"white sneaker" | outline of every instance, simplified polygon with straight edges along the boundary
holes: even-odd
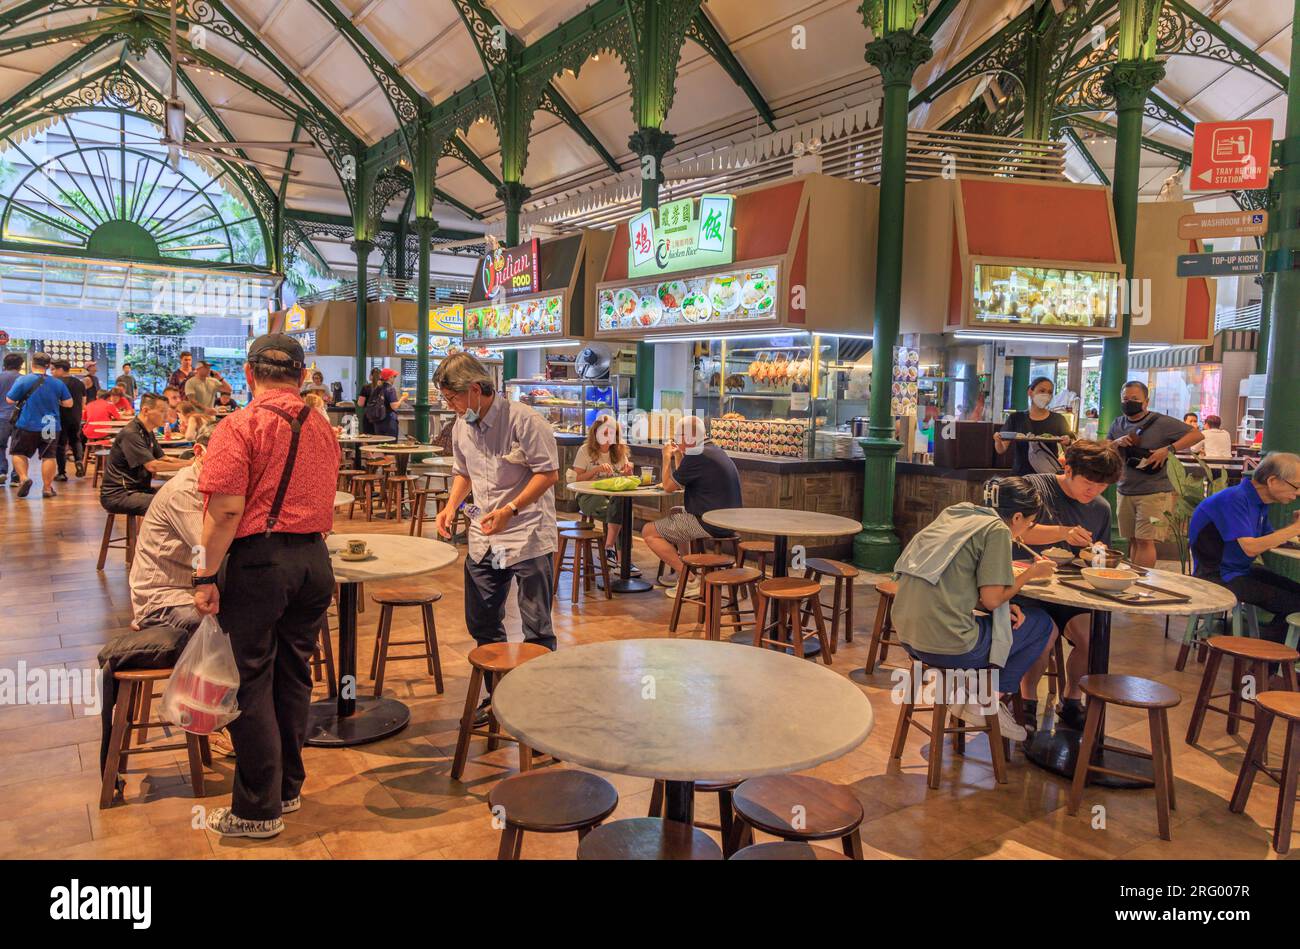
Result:
[[[697,579],[693,579],[687,582],[684,591],[684,595],[688,597],[699,597],[701,590],[701,582]],[[666,595],[670,598],[677,598],[677,587],[673,586],[665,591]]]
[[[208,829],[224,837],[246,837],[260,839],[274,837],[284,830],[283,820],[279,818],[271,820],[247,820],[236,817],[228,807],[219,807],[210,811],[206,822]]]
[[[282,814],[293,813],[301,808],[301,796],[299,795],[291,799],[282,801]]]
[[[1028,732],[1023,726],[1016,722],[1010,710],[1000,702],[997,702],[999,728],[1002,737],[1015,741],[1023,741],[1027,738]],[[979,703],[967,703],[966,705],[952,708],[953,714],[967,723],[978,726],[985,724],[986,707]]]

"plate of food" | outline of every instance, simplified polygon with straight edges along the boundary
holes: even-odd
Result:
[[[744,309],[761,312],[765,309],[770,309],[772,304],[771,291],[771,283],[763,272],[753,272],[748,275],[741,292],[741,304]],[[766,307],[762,306],[766,302]]]
[[[1075,556],[1074,552],[1068,548],[1060,547],[1052,547],[1042,552],[1043,556],[1051,560],[1058,565],[1067,564],[1074,560]]]
[[[687,293],[683,299],[681,311],[683,317],[687,322],[700,323],[708,320],[712,313],[712,308],[708,296],[699,290],[695,290]]]
[[[687,295],[687,289],[685,283],[679,280],[673,280],[659,284],[656,291],[657,298],[663,310],[671,314],[680,310]]]
[[[721,276],[713,279],[709,291],[709,298],[714,310],[721,314],[727,314],[736,309],[741,300],[741,289],[736,278],[732,276]]]
[[[1026,561],[1014,561],[1013,564],[1014,573],[1018,576],[1030,567],[1030,563]],[[1040,586],[1048,584],[1050,578],[1038,578],[1027,581],[1025,585],[1031,585]]]
[[[628,287],[617,291],[614,300],[615,309],[623,326],[631,326],[635,316],[639,299],[636,293]]]
[[[662,306],[656,297],[647,295],[639,299],[634,319],[634,325],[638,327],[651,327],[656,325],[660,322],[662,315]]]

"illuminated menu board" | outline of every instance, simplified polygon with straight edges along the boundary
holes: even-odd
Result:
[[[778,316],[778,277],[776,265],[743,270],[728,271],[683,279],[663,279],[600,289],[598,293],[598,331],[606,332],[630,329],[697,328],[702,326],[772,320]]]
[[[1022,328],[1039,327],[1051,330],[1078,330],[1088,328],[1115,328],[1117,324],[1119,275],[1115,272],[975,263],[973,281],[972,324]]]
[[[464,339],[469,342],[526,337],[562,336],[564,327],[564,298],[562,293],[518,302],[506,302],[465,307]]]

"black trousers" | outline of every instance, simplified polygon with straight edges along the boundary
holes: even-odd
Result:
[[[467,555],[465,561],[465,617],[468,631],[479,645],[507,641],[504,620],[505,604],[512,578],[518,585],[518,603],[525,640],[555,650],[557,642],[551,620],[553,580],[553,560],[550,554],[521,561],[499,570],[493,566],[493,558],[490,552],[477,564]]]
[[[141,516],[146,514],[154,496],[153,492],[118,489],[107,491],[101,490],[101,506],[107,511],[117,514],[131,514]],[[59,465],[63,465],[63,458],[60,453]]]
[[[80,424],[70,425],[61,425],[58,446],[56,450],[57,472],[61,475],[66,474],[67,455],[70,450],[75,464],[80,464],[83,460],[82,456],[85,450],[85,446]]]
[[[1300,585],[1294,581],[1259,566],[1253,566],[1249,574],[1222,583],[1235,593],[1240,601],[1258,606],[1274,614],[1273,620],[1268,625],[1261,625],[1260,633],[1262,638],[1277,642],[1284,642],[1288,628],[1287,616],[1300,610]]]
[[[308,660],[314,651],[320,623],[333,593],[334,579],[324,538],[319,534],[257,534],[234,541],[225,564],[218,621],[230,639],[241,680],[237,696],[240,715],[227,727],[237,756],[231,809],[236,817],[248,820],[270,820],[281,816],[281,802],[299,795],[305,775],[301,752],[305,740],[312,689]]]

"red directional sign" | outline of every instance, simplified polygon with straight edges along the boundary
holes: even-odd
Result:
[[[1195,126],[1190,181],[1192,191],[1255,190],[1267,187],[1272,139],[1272,119],[1260,119],[1229,122],[1198,122]]]

